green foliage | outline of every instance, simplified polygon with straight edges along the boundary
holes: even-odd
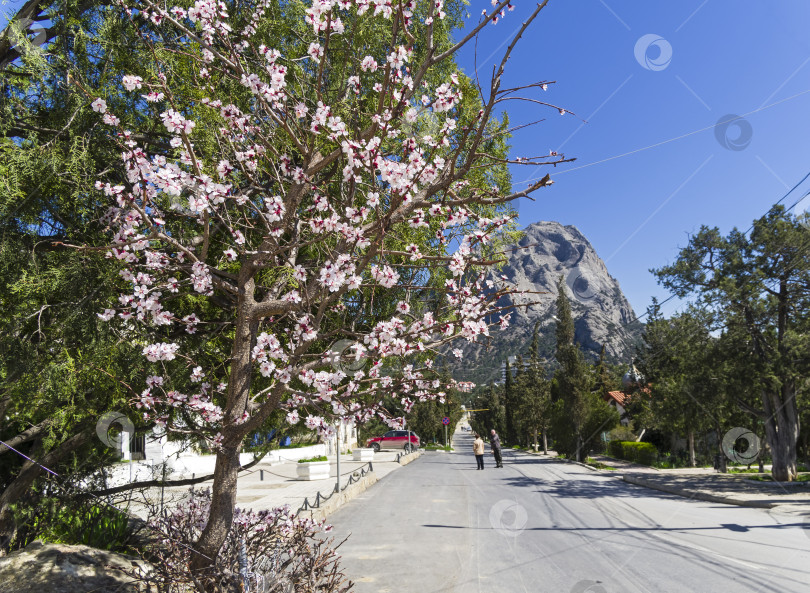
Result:
[[[444,443],[445,428],[441,420],[447,416],[450,420],[447,428],[448,442],[463,414],[461,403],[460,393],[452,392],[446,396],[444,402],[437,400],[429,400],[422,402],[416,402],[407,417],[407,427],[419,435],[424,444],[432,441]]]
[[[729,399],[752,416],[743,423],[767,438],[773,457],[773,474],[778,480],[789,480],[796,475],[796,467],[801,437],[801,411],[807,399],[810,362],[806,355],[810,345],[810,318],[806,313],[810,304],[810,295],[806,288],[810,282],[810,253],[806,247],[810,238],[810,229],[778,204],[753,224],[750,234],[735,229],[723,237],[717,228],[702,227],[681,252],[675,263],[654,271],[662,284],[679,297],[693,296],[702,310],[711,311],[718,321],[714,327],[700,332],[699,341],[714,343],[723,363],[719,373],[710,376],[723,378]],[[699,413],[712,418],[719,434],[724,415],[705,403]],[[666,387],[676,399],[683,382],[676,376]],[[719,330],[719,336],[710,340],[702,337],[712,330]]]
[[[607,464],[597,461],[593,460],[592,458],[588,458],[586,462],[589,466],[599,469],[612,471],[616,471],[616,468]]]
[[[654,445],[650,443],[640,442],[616,441],[609,441],[607,451],[610,456],[644,465],[653,465],[657,459],[658,455],[658,451]]]
[[[12,544],[12,548],[22,548],[38,538],[48,542],[87,546],[121,553],[132,552],[137,528],[127,515],[111,507],[92,503],[82,503],[74,499],[68,501],[52,498],[44,498],[35,505],[22,503],[14,505],[12,513],[19,530],[16,539]]]
[[[556,334],[557,340],[556,357],[559,367],[554,375],[552,391],[556,402],[555,407],[554,435],[557,442],[563,443],[564,452],[573,455],[579,462],[587,455],[586,441],[591,442],[592,436],[586,432],[586,425],[589,415],[589,409],[592,398],[588,397],[590,390],[590,374],[579,345],[574,343],[574,323],[570,303],[566,294],[566,283],[561,275],[557,284],[558,294],[556,302],[557,319]]]
[[[430,443],[423,445],[423,449],[427,451],[436,451],[440,450],[449,452],[455,450],[449,445],[445,446],[441,445],[437,445]]]
[[[636,436],[637,436],[631,428],[627,426],[622,425],[608,431],[608,441],[626,441],[635,440]]]
[[[495,429],[499,435],[503,435],[506,430],[506,412],[504,404],[502,402],[502,389],[496,387],[492,385],[484,388],[480,391],[478,397],[474,400],[472,409],[486,410],[487,411],[474,412],[471,421],[471,426],[474,432],[478,433],[485,439],[489,437],[491,429]]]
[[[309,458],[302,459],[298,460],[298,463],[302,463],[319,462],[328,461],[328,460],[327,456],[323,455],[319,456],[316,456]]]

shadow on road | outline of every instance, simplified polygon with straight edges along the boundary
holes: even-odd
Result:
[[[668,527],[657,525],[643,527],[631,526],[622,527],[616,526],[593,527],[589,526],[565,527],[550,526],[546,527],[524,527],[514,531],[538,531],[561,532],[682,532],[715,531],[747,532],[759,529],[780,529],[797,527],[806,529],[810,527],[810,523],[787,523],[785,524],[777,524],[742,526],[735,524],[723,524],[715,526],[691,527]],[[503,529],[491,526],[469,526],[434,524],[423,524],[422,527],[444,529],[461,529],[491,531],[503,531]]]

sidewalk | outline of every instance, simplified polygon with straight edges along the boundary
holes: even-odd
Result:
[[[790,512],[810,515],[810,482],[798,482],[786,483],[764,482],[749,479],[752,474],[721,474],[717,473],[687,474],[663,470],[659,474],[648,473],[625,473],[621,478],[626,482],[690,498],[740,506],[774,509],[784,512]]]
[[[307,499],[310,505],[314,504],[318,493],[322,496],[329,496],[336,486],[337,470],[334,456],[330,456],[330,479],[307,481],[297,480],[297,466],[296,462],[272,463],[261,462],[239,475],[237,489],[236,505],[241,508],[251,509],[256,511],[270,509],[288,504],[293,511],[297,511]],[[423,452],[419,450],[414,454],[404,456],[400,463],[395,460],[400,451],[384,450],[375,454],[372,463],[373,471],[364,478],[361,484],[354,484],[345,491],[355,495],[380,479],[420,456]],[[342,491],[351,477],[354,473],[355,480],[360,479],[361,470],[368,470],[368,462],[354,461],[351,455],[341,455],[340,464],[341,476],[340,485]],[[163,489],[163,506],[171,508],[188,492],[189,486]],[[159,505],[161,500],[161,489],[156,488],[148,490],[147,495],[151,502]],[[197,490],[212,486],[212,480],[194,485]],[[143,516],[143,506],[137,505],[132,510],[137,514]]]
[[[719,474],[712,468],[692,468],[660,469],[600,455],[592,455],[591,459],[616,468],[616,470],[601,470],[580,464],[602,474],[613,475],[617,478],[629,483],[689,498],[739,506],[773,509],[783,512],[796,513],[810,515],[810,482],[777,483],[773,482],[763,482],[749,479],[758,474]]]

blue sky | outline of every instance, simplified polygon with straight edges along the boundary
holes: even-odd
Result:
[[[513,168],[513,187],[523,189],[527,178],[550,172],[556,184],[535,193],[536,202],[523,200],[519,208],[521,225],[544,219],[575,226],[589,239],[640,316],[655,295],[661,300],[668,296],[647,270],[670,263],[702,224],[719,227],[724,234],[736,226],[744,230],[810,171],[810,35],[810,4],[804,0],[769,2],[717,0],[683,0],[679,2],[634,2],[614,0],[551,0],[522,40],[508,66],[504,88],[542,80],[557,81],[546,91],[531,95],[576,113],[560,116],[556,111],[528,103],[506,103],[513,126],[545,117],[546,121],[514,135],[513,155],[530,156],[558,149],[577,160],[554,169]],[[516,9],[482,34],[478,44],[478,68],[483,78],[501,58],[497,48],[514,33],[536,3],[515,1]],[[468,47],[458,59],[468,76],[474,73],[474,50]],[[469,7],[473,23],[490,1],[474,0]],[[784,201],[790,206],[810,188],[808,181]],[[716,122],[730,120],[729,114],[745,119],[716,130]],[[679,305],[674,301],[664,310],[671,314]]]

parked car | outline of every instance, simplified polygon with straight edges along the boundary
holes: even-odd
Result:
[[[408,451],[417,449],[420,445],[420,439],[414,432],[402,430],[387,431],[382,437],[374,437],[367,440],[366,446],[372,448],[375,452],[379,452],[382,448],[393,449],[401,448]]]

